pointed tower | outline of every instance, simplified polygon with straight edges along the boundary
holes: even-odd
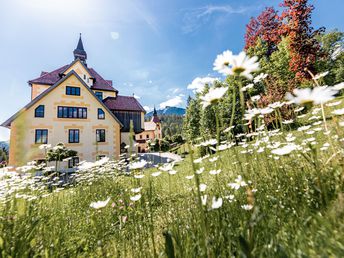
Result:
[[[162,122],[161,121],[158,116],[155,106],[154,107],[153,115],[151,121],[151,122],[158,123]]]
[[[85,50],[84,51],[83,43],[81,37],[81,32],[80,35],[79,40],[77,46],[77,47],[73,52],[75,61],[77,59],[79,59],[86,65],[87,54]]]

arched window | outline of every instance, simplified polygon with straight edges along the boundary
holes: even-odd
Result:
[[[105,119],[105,112],[100,108],[98,108],[98,119]]]
[[[35,117],[44,117],[44,105],[39,105],[35,110]]]

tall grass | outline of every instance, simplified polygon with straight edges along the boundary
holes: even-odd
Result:
[[[330,133],[325,133],[323,118],[310,119],[311,113],[298,122],[311,125],[308,129],[291,131],[287,129],[270,131],[262,130],[241,140],[238,146],[227,141],[223,151],[207,149],[211,156],[199,157],[197,147],[190,146],[191,154],[178,164],[165,166],[160,169],[147,169],[136,167],[135,172],[127,173],[125,161],[99,162],[85,166],[77,175],[74,183],[63,188],[56,184],[49,190],[45,185],[44,177],[25,176],[2,171],[0,198],[0,257],[163,257],[326,257],[341,257],[344,252],[344,148],[344,135],[341,117],[329,115],[340,106],[326,107],[327,123]],[[273,154],[283,146],[288,146],[291,142],[298,147],[286,155]],[[96,209],[89,207],[92,202],[106,200],[110,196],[110,202],[104,207]],[[223,201],[223,205],[215,205],[220,197]]]

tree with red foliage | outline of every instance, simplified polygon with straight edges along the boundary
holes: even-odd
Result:
[[[256,45],[257,38],[259,38],[266,42],[268,47],[268,51],[267,55],[270,56],[272,52],[276,49],[277,44],[281,41],[281,20],[279,19],[277,11],[272,7],[268,7],[256,18],[251,18],[250,22],[246,27],[245,42],[245,50],[251,47]]]
[[[289,65],[290,70],[296,73],[296,76],[298,80],[310,79],[310,75],[308,71],[314,72],[314,65],[320,50],[320,46],[314,36],[324,30],[322,28],[315,31],[311,26],[311,14],[314,8],[312,5],[308,5],[308,0],[284,0],[281,6],[287,8],[282,12],[281,19],[283,24],[280,28],[280,34],[286,35],[289,37],[290,41],[289,49],[291,58]]]
[[[260,32],[260,25],[257,19],[253,17],[251,17],[250,22],[246,25],[245,42],[245,50],[246,50],[256,45],[256,42]]]

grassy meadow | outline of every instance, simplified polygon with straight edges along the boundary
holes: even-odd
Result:
[[[159,168],[143,169],[142,163],[132,161],[130,173],[125,170],[125,161],[106,161],[83,165],[72,184],[61,187],[57,184],[49,191],[44,183],[45,177],[23,175],[2,171],[1,184],[2,191],[0,207],[0,257],[341,257],[344,253],[344,164],[343,146],[344,142],[343,117],[332,115],[333,110],[344,108],[343,99],[335,99],[325,108],[327,132],[324,127],[319,108],[315,107],[299,120],[298,128],[285,125],[279,129],[267,131],[265,127],[248,136],[237,137],[237,142],[225,141],[215,150],[209,142],[202,142],[209,153],[201,158],[199,152],[200,147],[192,146],[190,154],[180,163],[163,165]],[[285,146],[293,146],[291,151]]]

